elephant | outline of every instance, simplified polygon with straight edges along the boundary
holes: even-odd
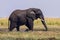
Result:
[[[40,20],[41,18],[41,21],[45,28],[45,31],[47,31],[47,26],[45,21],[44,16],[41,10],[42,9],[36,8],[27,8],[29,9],[22,10],[18,9],[13,11],[10,15],[9,18],[10,24],[9,28],[8,26],[9,31],[12,31],[15,27],[18,32],[19,30],[19,26],[25,25],[26,26],[27,26],[28,29],[26,29],[26,31],[29,30],[30,32],[30,30],[33,31],[33,27],[34,25],[33,21],[39,18]]]

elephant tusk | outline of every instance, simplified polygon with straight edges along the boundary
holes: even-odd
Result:
[[[44,21],[42,18],[41,21]]]

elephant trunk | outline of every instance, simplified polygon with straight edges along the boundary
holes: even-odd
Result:
[[[45,22],[44,16],[40,16],[41,21],[44,26],[47,32],[47,26]]]

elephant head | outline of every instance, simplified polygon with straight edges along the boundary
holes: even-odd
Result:
[[[47,27],[45,21],[44,16],[41,10],[37,8],[30,8],[30,11],[31,9],[34,13],[33,12],[34,16],[35,14],[34,19],[36,19],[40,18],[42,23],[44,26],[47,32]]]

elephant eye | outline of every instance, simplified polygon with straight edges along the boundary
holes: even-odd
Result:
[[[40,13],[40,11],[37,12]]]

